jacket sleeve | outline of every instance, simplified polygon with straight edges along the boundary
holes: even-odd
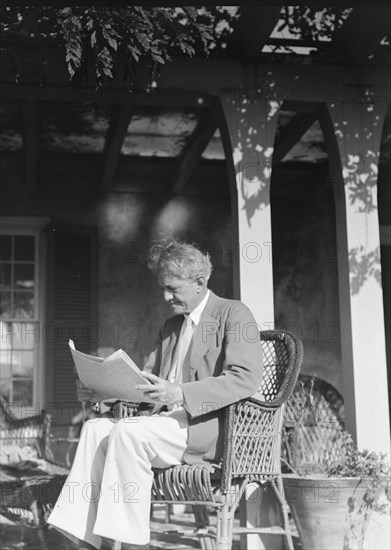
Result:
[[[232,301],[223,328],[223,339],[224,363],[223,372],[217,376],[210,376],[197,381],[186,383],[181,385],[184,397],[184,406],[192,418],[199,416],[226,406],[239,400],[253,395],[261,385],[263,368],[262,363],[262,348],[259,336],[259,331],[255,320],[249,309],[243,303]]]

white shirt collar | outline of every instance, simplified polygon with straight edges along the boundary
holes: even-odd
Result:
[[[200,318],[206,306],[210,294],[210,290],[208,289],[206,294],[202,301],[201,302],[189,315],[189,316],[196,327],[199,323],[200,322]]]

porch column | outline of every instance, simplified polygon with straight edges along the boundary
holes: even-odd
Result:
[[[257,95],[247,98],[245,94],[224,93],[220,96],[225,122],[221,128],[231,187],[232,212],[234,231],[234,243],[236,247],[236,261],[234,265],[234,295],[250,307],[261,329],[273,328],[274,323],[272,247],[270,192],[270,181],[275,132],[280,103]]]
[[[220,97],[226,124],[222,124],[221,128],[231,188],[232,212],[234,231],[234,241],[237,246],[237,260],[234,264],[234,287],[235,297],[241,299],[252,311],[261,330],[274,329],[274,310],[270,190],[272,158],[277,120],[281,103],[255,94],[250,99],[243,94],[224,93]],[[270,497],[268,490],[252,483],[246,490],[246,500],[240,501],[240,511],[241,525],[248,528],[275,525],[281,522],[279,507]],[[249,535],[241,534],[241,547],[253,550],[262,549],[277,550],[283,547],[283,537],[253,534]]]
[[[380,255],[380,237],[377,202],[377,181],[380,141],[386,109],[385,103],[328,103],[323,110],[321,121],[328,149],[335,197],[337,233],[339,292],[344,399],[346,408],[346,424],[359,448],[389,453],[390,443],[384,315]]]

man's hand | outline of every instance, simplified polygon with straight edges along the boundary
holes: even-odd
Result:
[[[84,386],[80,380],[76,380],[77,396],[78,400],[83,403],[84,402],[98,402],[99,400],[93,390],[89,389]]]
[[[136,388],[143,391],[146,396],[147,396],[157,403],[161,403],[166,405],[181,404],[183,401],[183,393],[181,387],[178,385],[173,384],[150,373],[143,371],[141,374],[153,384],[137,385]]]

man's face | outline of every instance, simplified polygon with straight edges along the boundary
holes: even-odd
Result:
[[[200,284],[199,280],[180,279],[170,275],[160,274],[158,277],[158,282],[164,293],[164,299],[171,307],[174,314],[187,314],[194,310],[197,305],[202,301],[202,283]]]

